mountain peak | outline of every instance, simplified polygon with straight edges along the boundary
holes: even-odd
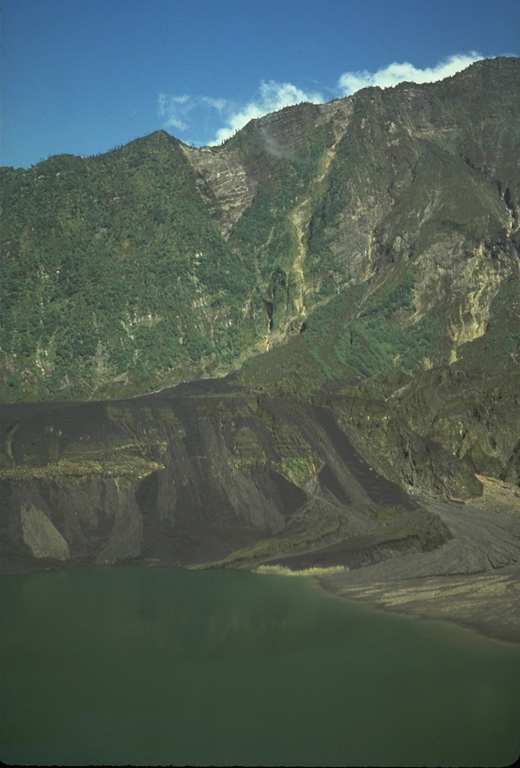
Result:
[[[3,174],[5,307],[3,319],[4,391],[14,399],[95,392],[99,396],[126,388],[133,392],[196,375],[230,372],[245,359],[286,344],[310,354],[317,381],[338,377],[370,377],[388,369],[450,363],[461,355],[463,346],[485,335],[508,279],[516,280],[519,188],[519,58],[481,60],[446,81],[421,85],[406,83],[387,89],[364,89],[353,96],[319,105],[302,103],[254,120],[220,147],[191,148],[162,130],[105,155],[78,161],[66,156],[25,174]],[[371,350],[366,364],[359,361],[358,346]],[[27,312],[26,295],[38,296]]]

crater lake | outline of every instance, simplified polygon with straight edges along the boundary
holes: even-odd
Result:
[[[329,595],[310,578],[259,574],[229,570],[192,571],[160,568],[94,567],[8,576],[1,579],[1,760],[16,765],[121,765],[486,766],[510,765],[518,757],[520,732],[520,647],[490,639],[456,626],[385,613]]]

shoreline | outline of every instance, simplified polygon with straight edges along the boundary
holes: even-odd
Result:
[[[374,609],[418,617],[425,620],[448,622],[488,638],[520,645],[520,493],[517,488],[487,479],[483,498],[464,503],[418,497],[422,507],[438,516],[451,533],[451,538],[435,549],[403,552],[390,549],[377,555],[387,557],[377,561],[368,550],[364,558],[351,561],[351,569],[345,564],[348,558],[342,551],[334,563],[318,548],[299,554],[293,561],[287,556],[278,565],[275,560],[241,565],[245,570],[260,573],[311,577],[318,588],[332,596],[361,603]],[[9,553],[8,562],[0,560],[0,572],[4,575],[95,565],[89,558],[74,558],[66,563],[44,558],[35,564],[16,551]],[[150,563],[145,554],[113,565],[131,565],[137,567],[191,567],[177,562],[168,554]],[[207,562],[194,567],[214,567],[214,563]]]
[[[510,574],[503,574],[500,579],[505,580],[516,591],[510,601],[502,599],[490,589],[488,598],[478,597],[478,592],[483,582],[492,587],[494,576],[481,576],[477,579],[468,578],[463,582],[457,578],[438,578],[410,580],[406,586],[400,584],[390,585],[376,584],[352,587],[346,581],[342,584],[327,575],[312,577],[319,588],[330,596],[358,603],[379,611],[401,615],[412,616],[421,620],[444,623],[476,634],[487,639],[520,647],[520,622],[517,616],[510,619],[504,611],[504,601],[510,609],[520,602],[520,584],[518,578]],[[466,588],[465,593],[457,599],[448,593],[453,588],[459,588],[463,584]]]
[[[520,644],[520,515],[517,508],[520,500],[516,496],[499,505],[493,500],[461,505],[447,501],[421,499],[421,503],[441,518],[452,532],[453,538],[433,551],[406,554],[351,570],[345,567],[323,568],[302,568],[293,574],[311,576],[321,589],[334,596],[364,604],[378,610],[414,616],[426,620],[446,622],[501,642]],[[259,572],[284,574],[291,571],[287,567],[267,566],[260,567]]]
[[[312,580],[319,590],[328,596],[362,605],[369,609],[397,615],[412,616],[421,620],[447,624],[476,634],[487,639],[520,647],[520,616],[507,620],[504,603],[511,607],[520,602],[520,569],[501,574],[492,573],[455,576],[412,578],[404,582],[384,584],[370,580],[370,566],[362,570],[367,571],[365,580],[354,576],[355,584],[349,582],[349,575],[357,573],[345,567],[311,568],[296,571],[285,567],[267,565],[256,568],[253,572],[261,574],[308,578]],[[512,594],[509,602],[508,589]],[[458,600],[453,593],[459,594]]]

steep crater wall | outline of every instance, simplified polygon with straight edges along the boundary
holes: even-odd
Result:
[[[333,410],[325,404],[306,404],[290,398],[273,398],[235,393],[186,395],[181,386],[177,391],[124,401],[101,403],[15,405],[2,408],[1,533],[3,572],[11,572],[78,564],[127,562],[185,566],[216,564],[248,566],[308,552],[317,560],[330,560],[330,550],[348,539],[350,543],[342,548],[345,565],[361,565],[374,549],[380,557],[438,545],[450,537],[448,531],[398,484],[385,478],[354,446]]]

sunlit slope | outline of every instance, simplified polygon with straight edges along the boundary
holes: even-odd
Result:
[[[95,158],[53,157],[28,170],[2,169],[2,289],[1,343],[3,399],[8,400],[108,397],[142,392],[182,380],[227,373],[250,361],[240,376],[248,386],[307,394],[329,381],[357,382],[464,361],[478,367],[488,366],[489,345],[468,354],[466,346],[493,333],[493,357],[515,367],[520,325],[517,304],[508,299],[519,294],[520,70],[518,58],[481,61],[446,81],[423,85],[405,83],[390,89],[368,88],[349,98],[322,105],[301,104],[254,121],[220,147],[195,150],[160,132]]]

